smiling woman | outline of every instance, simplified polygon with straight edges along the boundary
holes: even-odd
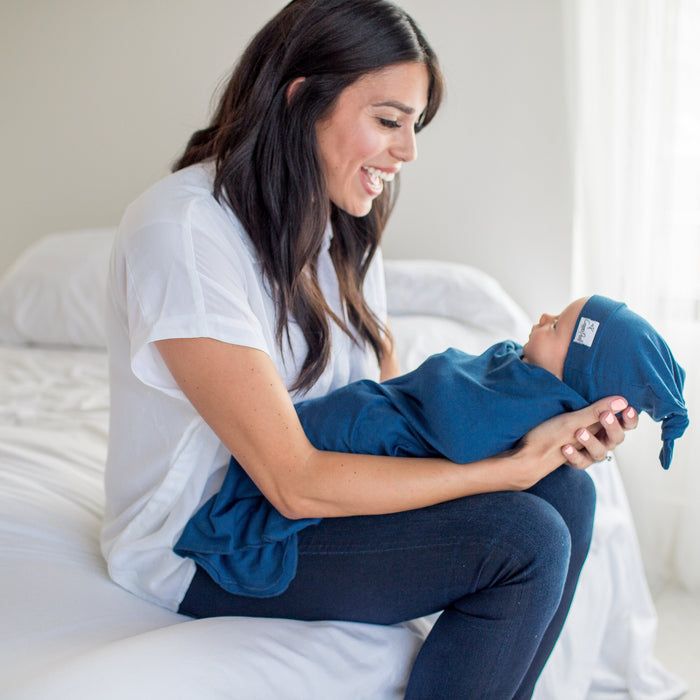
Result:
[[[280,348],[289,316],[296,318],[309,349],[294,387],[308,389],[323,371],[330,354],[328,308],[309,265],[324,242],[330,216],[333,227],[331,254],[351,330],[341,315],[334,320],[347,333],[369,343],[378,358],[390,362],[385,331],[366,303],[361,286],[393,207],[392,190],[386,177],[380,182],[365,166],[388,173],[415,156],[414,131],[432,122],[445,91],[437,57],[411,17],[391,3],[360,0],[353,2],[305,2],[298,0],[290,3],[254,37],[233,73],[209,127],[195,133],[177,165],[178,169],[215,157],[217,164],[213,195],[225,196],[255,247],[272,290],[277,315],[276,340]]]
[[[108,284],[107,333],[111,367],[111,425],[106,477],[106,511],[102,543],[112,578],[137,595],[193,617],[232,615],[393,623],[444,610],[420,651],[408,683],[407,698],[529,697],[563,625],[590,542],[595,494],[584,468],[601,459],[637,421],[626,412],[621,423],[610,414],[613,399],[603,399],[581,410],[556,416],[531,430],[518,454],[490,456],[457,468],[447,459],[346,454],[313,447],[301,424],[293,402],[324,395],[355,380],[386,379],[398,372],[387,316],[380,239],[392,208],[395,178],[402,165],[416,158],[416,133],[432,121],[442,100],[443,82],[436,56],[411,16],[387,0],[292,0],[252,40],[232,74],[209,126],[193,134],[172,175],[152,186],[127,209],[115,241]],[[223,508],[235,517],[225,539],[234,542],[235,572],[224,587],[192,558],[177,555],[172,547],[203,503],[225,480],[236,486]],[[612,418],[578,450],[577,435],[604,417]]]

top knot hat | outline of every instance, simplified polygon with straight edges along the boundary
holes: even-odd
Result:
[[[688,414],[682,394],[686,373],[676,361],[665,341],[647,321],[629,309],[626,304],[595,294],[585,304],[578,318],[564,364],[563,381],[590,402],[612,395],[621,395],[639,412],[645,411],[653,420],[662,422],[661,434],[663,445],[659,458],[664,470],[669,468],[673,454],[674,440],[682,436],[689,423]]]

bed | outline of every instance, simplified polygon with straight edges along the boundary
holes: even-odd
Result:
[[[390,627],[344,623],[227,618],[192,620],[139,600],[109,580],[99,547],[109,402],[102,316],[104,280],[113,231],[106,229],[50,234],[29,248],[2,277],[0,291],[0,697],[17,699],[160,698],[269,700],[357,699],[387,700],[401,697],[413,658],[433,619],[428,618]],[[556,700],[631,698],[662,700],[681,697],[685,686],[653,658],[656,616],[645,579],[632,520],[615,462],[592,467],[599,500],[593,543],[565,629],[538,684],[535,697]],[[389,310],[403,369],[411,369],[426,357],[451,345],[474,353],[507,336],[522,341],[530,326],[525,314],[492,277],[471,267],[444,262],[393,260],[386,263]]]

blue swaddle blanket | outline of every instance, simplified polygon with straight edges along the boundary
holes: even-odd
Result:
[[[480,356],[473,356],[452,348],[430,357],[415,370],[383,383],[364,380],[341,388],[324,397],[300,403],[296,408],[303,427],[312,444],[319,449],[359,453],[417,457],[443,456],[457,463],[469,463],[510,449],[526,432],[549,417],[588,405],[584,399],[546,370],[521,360],[522,347],[511,341],[504,341],[493,346]]]
[[[529,430],[551,416],[584,407],[587,401],[544,369],[521,361],[521,346],[509,341],[497,344],[478,357],[452,349],[430,357],[414,371],[383,383],[364,380],[343,387],[323,397],[300,402],[296,407],[302,425],[311,443],[318,449],[346,452],[420,457],[441,455],[459,463],[470,462],[508,450]],[[175,547],[175,553],[192,558],[223,588],[238,595],[273,596],[285,590],[297,570],[297,532],[316,523],[318,519],[289,520],[280,515],[260,492],[239,464],[232,458],[222,489],[201,507],[190,520]]]

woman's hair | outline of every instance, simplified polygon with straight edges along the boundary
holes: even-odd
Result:
[[[384,327],[368,306],[363,296],[362,285],[395,200],[396,189],[387,182],[367,217],[354,217],[330,203],[319,159],[315,128],[318,121],[330,113],[342,90],[366,74],[404,61],[425,64],[429,77],[428,105],[416,125],[416,132],[429,123],[437,111],[443,95],[443,81],[436,56],[410,16],[387,0],[293,0],[262,28],[247,47],[226,86],[209,126],[194,133],[174,170],[209,159],[216,159],[214,195],[227,201],[253,241],[277,310],[277,340],[282,348],[290,318],[298,323],[309,349],[293,388],[307,390],[322,373],[330,357],[331,319],[359,343],[370,343],[379,360],[392,345]],[[346,319],[338,318],[328,306],[319,287],[317,265],[329,218],[334,231],[330,252],[338,278]],[[287,95],[290,83],[303,76],[292,94]]]

